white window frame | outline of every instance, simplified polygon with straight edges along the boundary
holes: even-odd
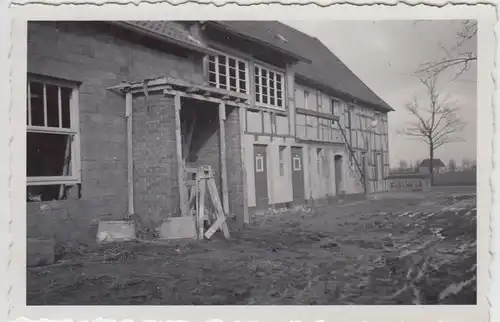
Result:
[[[279,173],[281,177],[284,177],[286,173],[286,167],[285,158],[286,146],[279,146]]]
[[[267,108],[282,110],[286,110],[285,95],[285,77],[284,73],[263,66],[259,64],[255,63],[254,66],[254,77],[255,101],[256,105]],[[265,70],[267,75],[266,82],[267,91],[268,103],[263,103],[262,100],[263,99],[262,84],[263,80],[262,73],[263,70]],[[270,91],[270,81],[269,73],[274,73],[274,98],[275,104],[270,104],[270,98],[271,100]],[[278,88],[278,84],[276,80],[276,75],[280,75],[281,79],[281,88]],[[259,85],[255,81],[255,77],[260,77],[259,78]],[[281,90],[281,98],[277,94],[278,90]],[[281,99],[281,105],[278,105],[278,99]],[[258,76],[255,72],[255,69],[259,71]],[[257,95],[257,88],[259,88],[258,92],[260,94]]]
[[[29,75],[27,81],[27,87],[26,92],[28,96],[27,103],[28,118],[27,122],[26,133],[61,134],[72,136],[70,151],[71,150],[71,175],[65,176],[45,176],[27,177],[27,186],[45,185],[76,184],[81,183],[81,170],[80,147],[79,112],[78,102],[79,94],[78,86],[74,83],[37,76]],[[58,86],[59,127],[41,126],[35,126],[31,125],[31,82],[42,83],[44,90],[44,112],[45,124],[47,124],[46,99],[46,86],[51,85]],[[69,104],[70,122],[70,128],[62,128],[61,103],[61,86],[72,90]]]
[[[301,161],[301,157],[297,155],[296,155],[294,156],[293,157],[293,170],[296,171],[301,171],[302,169]],[[297,164],[296,162],[297,160]]]
[[[221,89],[248,95],[250,94],[249,89],[250,89],[249,80],[249,66],[248,62],[244,60],[231,55],[219,52],[219,55],[207,55],[207,63],[206,63],[208,82],[209,86]],[[219,81],[219,60],[220,56],[225,57],[225,61],[226,73],[225,77],[226,81],[226,88],[221,88],[221,85]],[[229,59],[234,59],[236,63],[236,90],[232,90],[230,84],[230,78],[231,80],[230,72]],[[243,63],[245,67],[244,71],[245,73],[245,79],[240,79],[239,74],[239,63]],[[211,58],[214,57],[215,71],[211,71],[210,68]],[[210,77],[211,73],[215,75],[215,84],[210,82]],[[245,81],[244,93],[240,85],[240,81]]]
[[[259,154],[257,154],[257,156],[255,158],[255,172],[259,173],[260,172],[264,172],[264,159],[263,155]],[[260,166],[259,168],[259,164],[260,162]]]

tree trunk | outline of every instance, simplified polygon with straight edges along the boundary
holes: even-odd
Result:
[[[432,187],[434,183],[434,175],[433,166],[434,152],[434,148],[432,143],[429,147],[429,152],[430,158],[429,163],[429,167],[430,181]]]

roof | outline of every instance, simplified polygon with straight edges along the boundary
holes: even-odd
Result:
[[[283,36],[272,32],[261,32],[260,28],[255,21],[206,21],[205,24],[209,24],[223,29],[236,34],[241,37],[243,37],[262,44],[275,50],[305,63],[310,64],[312,61],[298,53],[293,46],[286,46],[287,40]]]
[[[194,37],[186,26],[178,22],[170,21],[117,21],[112,23],[137,32],[145,33],[151,36],[159,37],[167,41],[187,48],[193,50],[206,53],[214,53],[203,43]]]
[[[441,161],[443,160],[439,159],[434,158],[432,162],[434,168],[435,167],[445,167],[445,164]],[[430,159],[425,159],[420,163],[419,167],[428,167],[430,163]]]
[[[391,107],[375,93],[358,77],[333,53],[319,40],[282,23],[275,21],[216,21],[217,24],[222,25],[231,30],[255,39],[259,39],[268,44],[309,59],[311,63],[300,61],[296,67],[297,78],[321,84],[333,90],[375,106],[384,112],[393,111]]]

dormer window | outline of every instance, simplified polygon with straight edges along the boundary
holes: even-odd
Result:
[[[245,94],[248,93],[248,65],[245,61],[225,55],[210,55],[208,58],[208,77],[209,85],[217,88],[236,92]]]

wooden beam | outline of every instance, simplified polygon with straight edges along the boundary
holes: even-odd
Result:
[[[304,115],[317,117],[325,119],[334,120],[336,121],[339,120],[338,116],[336,116],[332,114],[319,112],[307,109],[300,108],[296,108],[296,113]]]
[[[133,130],[132,115],[132,94],[127,92],[126,97],[126,115],[127,133],[126,137],[127,141],[127,171],[128,193],[128,211],[129,215],[133,215],[135,211],[134,208],[134,191],[133,168],[133,145],[132,134]]]
[[[216,181],[212,178],[206,180],[207,188],[209,192],[212,202],[215,208],[216,212],[218,218],[222,217],[226,217],[226,214],[224,214],[223,206],[220,204],[220,200],[219,198],[215,182]],[[229,230],[226,222],[224,221],[221,225],[220,227],[226,239],[230,238]]]
[[[210,94],[204,95],[188,93],[181,92],[183,91],[169,90],[166,89],[162,91],[164,95],[169,95],[173,96],[178,95],[182,97],[192,98],[198,100],[207,101],[219,104],[223,102],[228,105],[231,105],[239,107],[246,107],[247,105],[243,103],[239,103],[232,101],[229,100],[225,101],[219,98],[209,97]]]
[[[222,190],[222,197],[224,214],[228,215],[230,210],[229,210],[228,187],[227,171],[226,148],[226,136],[225,129],[226,111],[226,107],[223,102],[219,104],[219,120],[220,142],[220,154],[221,168]]]
[[[170,77],[161,77],[156,79],[150,80],[146,80],[146,85],[150,91],[156,91],[161,90],[167,87],[167,86],[171,88],[174,87],[183,88],[183,91],[188,88],[195,88],[201,92],[208,92],[212,95],[225,95],[229,96],[233,98],[240,98],[244,100],[249,100],[251,95],[247,94],[234,92],[228,90],[215,88],[209,86],[193,84],[193,83]],[[144,80],[139,82],[129,83],[125,83],[114,86],[108,87],[109,90],[123,90],[126,88],[131,92],[142,92],[144,83]]]
[[[296,129],[296,124],[295,101],[295,75],[292,64],[287,64],[286,69],[286,76],[285,74],[286,79],[285,83],[286,87],[285,92],[285,102],[289,115],[288,119],[289,123],[288,122],[289,128],[289,134],[295,137]]]
[[[243,227],[246,224],[250,224],[249,216],[247,195],[248,197],[247,174],[247,169],[245,165],[246,154],[245,149],[245,134],[246,116],[246,112],[244,108],[240,108],[239,110],[240,140],[241,160],[243,191],[243,214],[237,214],[236,220],[239,227]]]
[[[180,95],[175,95],[174,98],[175,120],[176,151],[177,169],[179,189],[180,202],[180,206],[181,214],[185,216],[189,215],[187,207],[188,203],[186,185],[184,171],[184,167],[182,153],[182,147],[181,124],[180,118],[181,104],[181,99]]]

